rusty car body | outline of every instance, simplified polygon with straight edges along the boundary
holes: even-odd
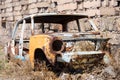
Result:
[[[105,38],[100,36],[98,37],[96,36],[101,34],[100,33],[98,29],[91,19],[89,19],[87,15],[77,14],[65,14],[47,13],[42,13],[40,14],[31,15],[22,19],[21,19],[17,22],[13,31],[12,37],[11,41],[7,44],[6,45],[6,53],[9,59],[14,56],[16,58],[18,58],[22,60],[30,60],[31,64],[34,69],[35,65],[35,61],[40,58],[42,59],[46,59],[50,64],[55,65],[56,62],[63,62],[67,63],[80,61],[82,63],[86,63],[90,61],[88,60],[94,58],[92,57],[96,57],[96,58],[99,63],[99,58],[103,58],[102,59],[106,56],[105,55],[110,58],[111,57],[110,52],[110,46],[108,42],[110,38]],[[86,32],[82,31],[81,27],[78,20],[86,18],[89,22],[93,31],[90,31]],[[69,28],[67,24],[72,21],[75,21],[77,25],[77,31],[72,32],[68,31]],[[29,27],[30,32],[30,36],[28,38],[24,38],[26,30],[25,31],[26,25],[26,24],[30,24]],[[35,25],[36,23],[40,23],[41,27],[38,29],[41,29],[41,31],[39,34],[35,34]],[[49,31],[45,31],[45,24],[48,23],[50,27],[51,23],[60,24],[57,28],[55,24],[51,26],[55,28],[49,29],[52,27],[47,28],[48,30]],[[90,45],[88,45],[86,43],[94,45],[92,47],[93,49],[86,48]],[[19,33],[19,37],[16,38],[16,34],[18,34],[17,30],[20,28],[21,29]],[[28,43],[28,47],[25,47],[24,43]],[[84,59],[87,56],[93,56],[86,59]],[[20,23],[23,26],[19,27]],[[101,57],[97,56],[99,55],[103,55]],[[85,47],[82,45],[83,43],[85,46]],[[84,56],[86,56],[85,57],[81,57]],[[82,49],[79,48],[81,47]],[[76,48],[77,46],[77,50]]]

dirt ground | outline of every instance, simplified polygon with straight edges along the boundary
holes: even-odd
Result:
[[[3,47],[0,47],[1,51],[0,49],[0,80],[120,80],[120,66],[119,68],[120,64],[120,45],[114,45],[116,46],[112,46],[112,50],[111,50],[113,54],[114,58],[116,62],[114,65],[106,65],[100,64],[91,68],[87,70],[83,70],[83,71],[81,70],[75,71],[71,73],[72,72],[65,72],[63,68],[63,71],[59,72],[54,72],[47,69],[44,65],[44,64],[40,66],[42,66],[40,71],[33,71],[31,67],[30,66],[29,62],[22,62],[18,60],[16,60],[9,62],[9,63],[4,60],[4,58]]]

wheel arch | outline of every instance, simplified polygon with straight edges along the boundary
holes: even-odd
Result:
[[[34,60],[38,59],[39,60],[47,60],[47,58],[44,52],[41,48],[36,48],[34,51]]]

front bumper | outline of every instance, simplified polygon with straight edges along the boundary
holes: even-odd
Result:
[[[70,63],[71,61],[75,61],[75,58],[79,57],[78,56],[91,55],[104,54],[104,52],[102,51],[85,51],[79,52],[81,51],[77,52],[68,52],[62,53],[62,55],[58,57],[57,56],[57,61],[61,62],[65,62]]]

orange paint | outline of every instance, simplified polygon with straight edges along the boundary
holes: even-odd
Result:
[[[29,53],[30,57],[30,61],[32,65],[33,69],[34,67],[34,55],[35,57],[34,53],[35,55],[35,50],[39,48],[39,49],[43,50],[43,51],[45,54],[47,58],[51,64],[54,64],[55,60],[55,57],[57,53],[55,52],[57,51],[53,51],[52,48],[52,42],[57,39],[58,39],[58,38],[44,34],[43,35],[41,34],[42,35],[38,35],[32,36],[30,37],[30,41],[29,45],[30,43],[29,50],[30,50]]]

